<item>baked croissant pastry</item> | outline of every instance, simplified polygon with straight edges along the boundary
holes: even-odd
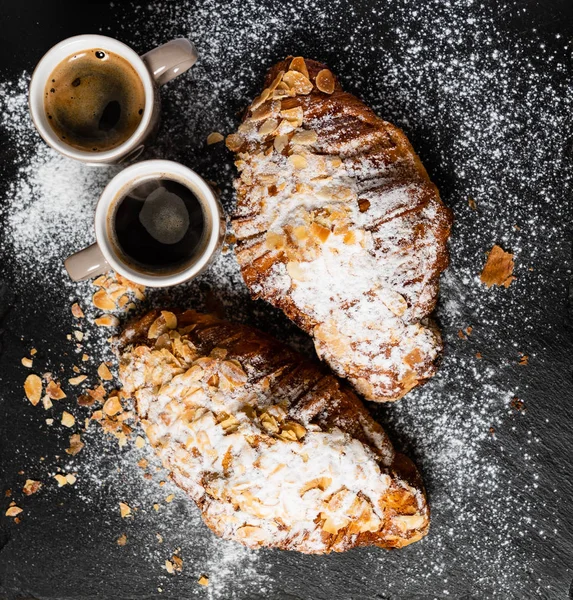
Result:
[[[252,102],[237,133],[227,137],[227,146],[235,152],[240,176],[236,182],[237,206],[232,223],[237,242],[236,253],[243,277],[253,297],[266,299],[313,337],[317,352],[339,376],[347,378],[368,401],[393,401],[434,375],[443,346],[438,328],[428,317],[436,305],[439,276],[448,264],[447,241],[451,224],[451,212],[442,203],[437,190],[403,132],[379,118],[356,97],[343,91],[329,69],[315,61],[290,57],[269,70],[262,94]]]
[[[208,527],[218,535],[256,548],[265,546],[318,554],[370,545],[396,549],[423,538],[429,528],[429,511],[419,473],[409,459],[395,452],[383,429],[374,421],[351,389],[314,363],[258,330],[190,310],[183,312],[153,311],[126,329],[120,339],[120,378],[125,392],[135,399],[138,416],[149,440],[176,483],[196,502]]]

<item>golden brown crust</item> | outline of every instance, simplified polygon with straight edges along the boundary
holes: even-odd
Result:
[[[317,351],[339,375],[347,378],[368,400],[393,401],[433,375],[443,347],[438,329],[428,318],[436,304],[440,273],[448,266],[447,244],[451,223],[451,212],[442,204],[437,190],[403,132],[379,118],[355,96],[343,91],[335,76],[332,94],[316,89],[317,75],[327,67],[308,58],[305,62],[309,80],[287,78],[292,62],[291,56],[273,67],[267,75],[263,94],[252,103],[237,134],[228,137],[228,146],[236,152],[241,176],[237,181],[237,208],[232,224],[238,240],[236,251],[243,276],[253,296],[263,298],[284,311],[290,319],[313,336]],[[359,268],[359,278],[371,284],[363,290],[349,279],[350,291],[344,288],[346,278]],[[383,308],[376,313],[361,300],[366,295]],[[330,255],[336,252],[340,262],[338,273]],[[299,90],[284,84],[285,78]]]
[[[411,460],[395,452],[383,429],[374,421],[352,390],[320,367],[258,330],[192,311],[152,312],[125,329],[119,341],[121,355],[120,374],[125,390],[136,398],[138,414],[153,446],[176,481],[197,503],[208,526],[218,534],[253,547],[268,546],[314,553],[340,551],[359,546],[402,547],[424,536],[429,526],[429,513],[420,477]],[[301,476],[300,489],[316,487],[316,481],[331,480],[316,499],[289,500],[287,512],[260,513],[255,509],[270,493],[268,488]],[[243,444],[247,438],[260,454],[247,471],[253,477],[246,502],[244,496],[234,496],[232,491],[243,486],[240,472],[253,448]],[[305,455],[300,467],[283,465],[284,478],[275,481],[264,469],[266,461],[285,455],[290,463]],[[201,419],[200,429],[212,440],[207,448],[192,440],[193,418]],[[232,434],[217,438],[217,423],[233,423]],[[350,479],[369,472],[363,484],[353,481],[336,484],[343,471]],[[303,472],[308,466],[315,469],[312,482],[305,481]],[[265,482],[263,492],[256,486],[257,477]],[[276,490],[279,497],[287,497],[289,489]],[[361,459],[361,468],[352,462],[354,454]],[[338,464],[341,474],[333,473],[330,465]],[[234,374],[229,381],[225,378],[229,366]],[[313,520],[312,510],[321,507]],[[211,455],[224,455],[221,461]]]

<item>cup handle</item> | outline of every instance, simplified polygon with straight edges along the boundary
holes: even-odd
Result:
[[[64,265],[68,273],[72,280],[77,281],[85,280],[108,272],[111,268],[96,242],[82,250],[70,256],[65,260]]]
[[[195,47],[187,38],[179,38],[168,42],[151,50],[141,57],[153,76],[158,85],[162,85],[181,74],[185,72],[194,65],[198,58],[198,55]]]

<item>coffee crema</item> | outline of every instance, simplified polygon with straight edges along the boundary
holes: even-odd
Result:
[[[141,121],[145,107],[145,92],[143,84],[137,72],[129,62],[118,54],[100,49],[91,49],[69,56],[56,67],[50,76],[45,89],[44,108],[51,127],[62,142],[76,149],[91,152],[99,152],[113,149],[125,142],[133,135]]]
[[[189,266],[203,244],[206,224],[201,202],[188,187],[177,181],[164,178],[157,178],[147,180],[134,187],[112,207],[108,220],[108,230],[111,238],[125,262],[137,270],[150,273],[164,274],[177,272]]]

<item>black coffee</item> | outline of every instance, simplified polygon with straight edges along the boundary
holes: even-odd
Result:
[[[44,107],[51,127],[63,142],[77,149],[88,151],[103,151],[115,148],[131,137],[141,121],[145,106],[145,93],[142,81],[130,63],[120,56],[112,52],[95,49],[91,49],[70,56],[60,63],[52,73],[46,86]]]
[[[117,204],[110,223],[116,244],[128,263],[141,270],[153,272],[174,272],[188,264],[202,243],[205,226],[204,216],[200,202],[190,189],[176,181],[167,179],[154,179],[143,183],[134,188]]]

